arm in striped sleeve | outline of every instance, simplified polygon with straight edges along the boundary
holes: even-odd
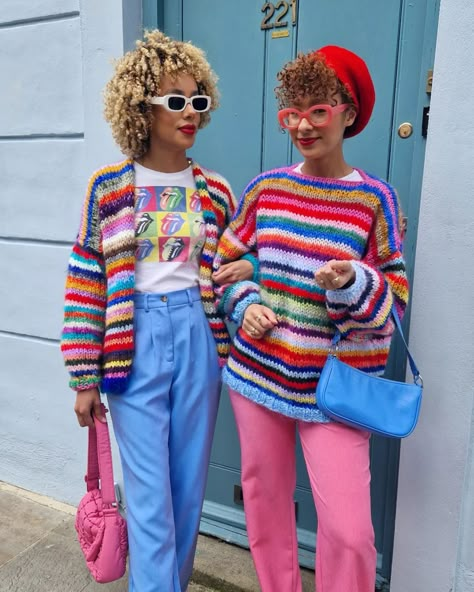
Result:
[[[394,302],[401,318],[403,316],[408,300],[408,283],[402,250],[401,227],[401,214],[397,195],[390,186],[384,185],[375,221],[370,233],[365,257],[360,261],[352,261],[355,272],[355,281],[348,289],[328,290],[326,296],[326,304],[329,316],[343,335],[347,336],[352,332],[384,335],[391,334],[394,328],[390,313]]]
[[[214,192],[212,194],[224,197],[221,203],[224,203],[225,213],[225,226],[223,230],[229,225],[234,215],[237,205],[237,201],[229,184],[224,178],[219,176],[220,185],[213,186],[212,181],[208,183],[209,188]],[[252,281],[258,282],[259,266],[256,251],[245,253],[242,257],[239,257],[235,260],[242,259],[247,260],[252,265],[253,269]],[[215,257],[213,264],[213,269],[217,270],[216,262],[217,260]],[[219,267],[224,262],[220,261]],[[220,191],[216,191],[217,188]]]
[[[214,263],[214,271],[218,270],[221,265],[238,259],[251,253],[258,256],[256,242],[256,207],[258,199],[258,187],[256,181],[252,181],[244,192],[232,220],[220,239]],[[220,312],[238,325],[241,324],[245,311],[248,305],[261,302],[259,287],[256,282],[247,280],[221,286],[215,285],[216,296]]]
[[[78,391],[100,386],[101,376],[101,361],[105,328],[106,286],[105,269],[101,243],[96,189],[98,183],[96,174],[90,180],[83,207],[80,228],[69,261],[65,292],[64,322],[61,339],[61,349],[66,366],[71,376],[69,386]]]

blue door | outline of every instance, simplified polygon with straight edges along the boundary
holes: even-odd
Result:
[[[406,257],[410,271],[413,265],[429,97],[428,78],[433,59],[439,0],[392,0],[386,3],[375,0],[332,0],[296,0],[268,2],[261,0],[241,0],[237,3],[218,0],[144,0],[145,27],[159,26],[174,37],[192,41],[205,50],[212,65],[220,78],[221,108],[213,114],[211,125],[200,133],[193,154],[199,162],[222,173],[231,183],[236,195],[240,194],[249,180],[263,170],[299,160],[287,134],[281,132],[277,122],[274,92],[277,71],[300,51],[304,52],[328,44],[343,45],[365,57],[373,77],[377,93],[376,107],[370,124],[361,136],[347,141],[345,148],[347,161],[389,180],[397,187],[407,219]],[[221,403],[202,523],[202,530],[245,546],[246,542],[240,488],[240,451],[229,402],[224,393]],[[379,579],[390,577],[399,450],[398,443],[380,438],[373,438],[371,451],[373,512],[379,561]],[[298,481],[295,496],[301,564],[310,566],[313,560],[317,523],[309,484],[300,450],[298,450]],[[405,362],[401,348],[396,343],[392,350],[389,368],[392,377],[404,377]]]

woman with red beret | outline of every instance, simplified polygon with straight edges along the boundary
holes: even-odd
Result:
[[[221,237],[214,268],[256,249],[259,255],[259,281],[241,281],[224,289],[219,305],[239,326],[224,373],[237,423],[242,455],[242,485],[249,541],[262,592],[301,592],[293,495],[296,486],[295,439],[298,431],[310,480],[318,518],[316,565],[316,589],[320,592],[374,592],[376,561],[370,499],[369,433],[329,420],[318,407],[315,390],[336,329],[342,334],[339,359],[374,376],[382,375],[388,356],[393,325],[390,316],[393,303],[402,315],[409,297],[400,230],[400,207],[395,190],[386,182],[345,162],[342,140],[360,133],[369,121],[376,96],[366,62],[346,48],[327,46],[289,62],[278,75],[279,122],[289,133],[303,160],[298,164],[262,173],[247,186],[230,226]]]

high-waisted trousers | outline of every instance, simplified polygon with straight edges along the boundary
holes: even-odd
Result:
[[[129,592],[182,592],[186,590],[192,571],[220,390],[220,375],[215,342],[201,304],[199,289],[195,288],[163,294],[136,294],[134,320],[135,352],[129,385],[125,393],[107,396],[122,464],[129,540]]]
[[[302,587],[298,561],[298,549],[294,503],[293,498],[296,485],[296,460],[295,455],[296,429],[299,433],[318,518],[315,579],[317,592],[375,592],[376,554],[370,502],[369,434],[337,423],[312,423],[294,420],[254,403],[235,391],[229,391],[236,420],[242,454],[242,488],[249,543],[262,592],[301,592]]]

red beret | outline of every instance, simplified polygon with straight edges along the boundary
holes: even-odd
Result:
[[[345,137],[351,137],[356,135],[364,129],[369,121],[372,113],[375,101],[375,91],[372,79],[366,64],[358,55],[344,48],[337,46],[325,46],[314,52],[315,57],[319,58],[322,56],[327,66],[331,67],[335,72],[338,78],[348,89],[357,109],[357,116],[354,123],[345,133]]]

